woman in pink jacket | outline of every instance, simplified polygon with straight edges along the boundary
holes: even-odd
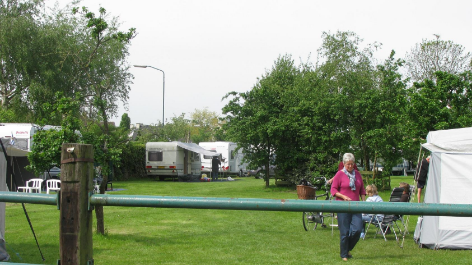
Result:
[[[354,169],[355,163],[355,158],[353,154],[349,153],[345,153],[343,156],[344,169],[338,171],[332,180],[331,193],[338,201],[365,201],[365,195],[366,193],[361,175],[358,171]],[[363,225],[361,213],[337,213],[338,226],[340,233],[340,255],[342,259],[346,261],[350,258],[352,258],[351,251],[359,240]]]

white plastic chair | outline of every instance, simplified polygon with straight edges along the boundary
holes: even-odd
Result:
[[[23,192],[32,193],[35,191],[38,193],[41,193],[41,187],[43,180],[43,179],[38,178],[35,178],[31,179],[26,182],[26,186],[18,187],[18,191],[22,190]]]
[[[47,190],[46,191],[48,195],[50,191],[56,191],[56,192],[60,190],[60,187],[61,181],[57,179],[50,179],[46,181]]]
[[[100,192],[100,184],[99,186],[97,180],[93,180],[94,184],[94,188],[93,190],[95,194],[99,194]]]

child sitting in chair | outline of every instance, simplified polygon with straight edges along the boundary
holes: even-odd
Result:
[[[409,184],[405,182],[401,182],[400,184],[399,182],[399,187],[403,188],[404,190],[400,200],[400,202],[409,202],[410,200],[410,186]]]
[[[371,184],[366,187],[366,193],[368,197],[365,202],[383,202],[382,198],[378,195],[378,191],[375,185]],[[362,219],[364,223],[364,228],[361,233],[361,238],[364,239],[365,235],[365,223],[370,223],[368,222],[376,223],[380,222],[383,219],[384,215],[382,214],[377,214],[375,217],[374,214],[362,214]]]

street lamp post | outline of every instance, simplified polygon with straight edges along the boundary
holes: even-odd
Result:
[[[134,67],[143,68],[152,68],[156,70],[161,71],[163,75],[163,99],[162,97],[163,104],[162,109],[163,107],[162,120],[162,125],[164,126],[165,121],[164,118],[164,107],[165,99],[164,101],[165,91],[165,72],[162,70],[152,66],[144,65],[134,65]]]

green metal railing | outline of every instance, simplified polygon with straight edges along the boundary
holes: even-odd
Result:
[[[448,216],[472,217],[472,205],[468,204],[439,204],[387,202],[356,202],[309,200],[281,199],[231,198],[195,197],[157,196],[125,195],[94,194],[90,196],[90,205],[144,207],[172,208],[211,209],[238,210],[277,211],[308,212],[340,212],[363,213],[377,213],[411,215]],[[10,192],[0,192],[0,202],[32,203],[37,204],[57,205],[58,197],[57,195]]]

